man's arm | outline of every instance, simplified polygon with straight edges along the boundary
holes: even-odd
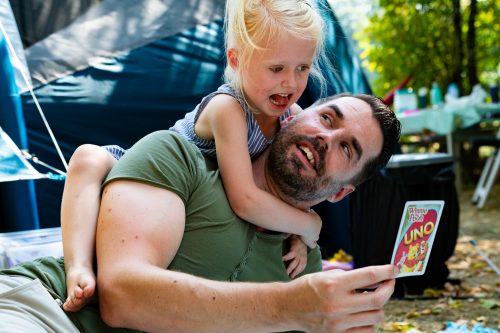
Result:
[[[150,332],[262,332],[296,330],[315,332],[339,332],[355,326],[363,326],[359,331],[373,331],[373,325],[382,320],[383,315],[380,309],[389,298],[394,288],[394,266],[373,267],[349,272],[332,271],[308,275],[288,283],[236,283],[213,281],[166,269],[178,250],[184,231],[185,221],[183,201],[175,194],[166,190],[136,182],[117,180],[107,185],[103,194],[97,232],[98,280],[101,314],[108,325],[139,329]],[[380,282],[385,280],[375,292],[358,294],[354,290]]]

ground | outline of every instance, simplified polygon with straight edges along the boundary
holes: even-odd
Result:
[[[471,239],[475,240],[484,254],[500,268],[500,178],[497,182],[484,207],[478,210],[469,202],[474,189],[472,185],[466,185],[459,190],[460,214],[460,234],[454,254],[447,263],[451,272],[450,277],[461,280],[460,286],[447,285],[441,290],[430,289],[422,296],[400,299],[391,299],[385,308],[386,321],[378,328],[378,332],[437,332],[446,328],[446,323],[451,322],[458,324],[465,324],[470,329],[474,324],[479,323],[488,328],[500,331],[500,275],[493,270],[470,243]]]

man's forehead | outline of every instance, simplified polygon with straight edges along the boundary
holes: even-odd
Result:
[[[358,98],[350,96],[342,96],[323,103],[318,106],[318,109],[330,109],[334,110],[337,114],[340,113],[343,115],[348,112],[363,113],[370,113],[370,108],[369,104],[362,100]]]

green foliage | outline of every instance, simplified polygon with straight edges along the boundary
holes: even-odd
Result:
[[[379,0],[379,11],[370,17],[370,23],[364,31],[356,33],[354,37],[358,40],[360,47],[363,51],[361,55],[364,66],[378,75],[372,85],[375,94],[384,95],[410,74],[413,79],[411,85],[415,88],[423,86],[430,87],[433,81],[437,81],[443,89],[452,81],[455,73],[460,73],[461,80],[460,84],[468,94],[469,90],[466,69],[467,50],[466,35],[469,11],[469,1],[461,1],[461,33],[463,44],[463,58],[460,59],[459,44],[454,27],[452,1],[448,0]],[[480,79],[493,78],[498,80],[500,52],[500,25],[499,20],[500,0],[478,0],[478,13],[476,17],[476,55],[478,72]]]
[[[476,21],[477,29],[477,36],[476,40],[477,46],[477,56],[481,61],[478,62],[478,71],[482,83],[490,85],[495,82],[499,85],[500,73],[500,0],[490,0],[488,1],[482,1],[478,2],[478,17]]]

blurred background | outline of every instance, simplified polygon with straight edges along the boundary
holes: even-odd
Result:
[[[472,238],[497,266],[500,262],[500,176],[500,108],[498,88],[500,77],[500,0],[312,0],[326,21],[326,51],[333,70],[326,72],[329,94],[343,92],[376,94],[389,104],[402,123],[402,136],[394,157],[384,169],[341,202],[320,204],[315,209],[324,221],[319,243],[326,269],[338,267],[344,269],[389,263],[405,201],[415,200],[445,200],[445,205],[426,273],[422,276],[398,279],[394,297],[402,300],[429,299],[432,304],[420,302],[416,312],[411,309],[417,305],[397,301],[389,306],[388,324],[380,330],[405,332],[418,326],[393,324],[409,319],[407,314],[412,312],[424,332],[436,331],[447,320],[477,315],[485,325],[491,313],[493,326],[499,325],[500,289],[498,277],[469,243]],[[0,222],[0,268],[40,255],[61,255],[60,203],[64,182],[59,173],[76,148],[83,143],[130,145],[149,132],[167,128],[194,108],[201,98],[221,85],[224,66],[223,19],[224,0],[0,0],[0,20],[16,50],[13,55],[2,32],[0,40],[1,79],[0,84],[0,125],[3,130],[0,150]],[[3,155],[5,133],[29,156],[16,152],[16,167],[32,163],[43,173],[32,173],[32,180],[13,181],[8,169],[12,162]],[[318,98],[318,87],[311,81],[298,103],[305,108]],[[59,156],[38,109],[40,105],[60,148]],[[457,303],[434,304],[444,297],[454,301],[468,297],[467,307],[457,308]],[[30,83],[20,84],[17,66],[26,67]],[[37,159],[52,167],[50,174]],[[436,315],[433,321],[425,321],[429,314]],[[493,299],[486,307],[480,302]]]

